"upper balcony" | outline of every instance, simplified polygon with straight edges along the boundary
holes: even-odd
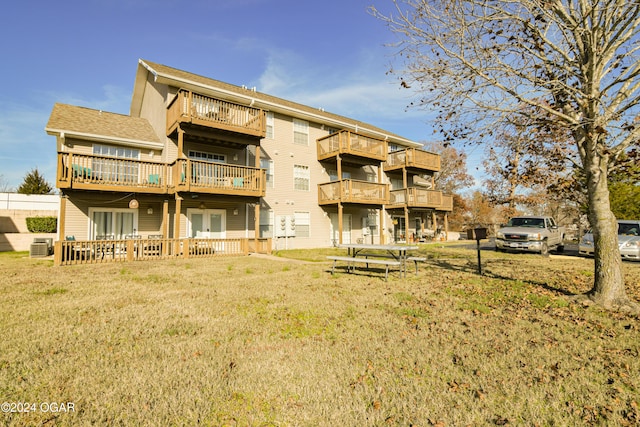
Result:
[[[374,161],[380,162],[386,160],[387,156],[387,145],[386,141],[374,138],[351,132],[346,130],[342,130],[317,140],[318,161],[334,158],[339,155],[347,156],[353,159],[357,159],[361,163],[370,163]]]
[[[182,89],[176,95],[167,108],[167,135],[171,135],[176,130],[180,124],[187,123],[205,128],[225,131],[240,135],[262,138],[266,137],[266,113],[261,109],[229,102],[201,95]]]
[[[453,206],[452,200],[452,196],[448,195],[444,195],[441,191],[411,187],[397,190],[391,190],[388,204],[386,206],[387,209],[402,208],[406,207],[411,208],[429,208],[441,211],[451,211]]]
[[[93,155],[85,155],[69,153],[58,153],[58,161],[56,185],[62,189],[76,189],[106,191],[116,191],[146,193],[156,193],[160,194],[167,193],[167,189],[171,184],[171,176],[168,172],[168,166],[163,163],[152,162]]]
[[[388,184],[383,184],[357,180],[345,179],[346,180],[335,181],[318,185],[318,201],[319,205],[325,205],[343,203],[348,203],[368,205],[382,205],[388,203],[389,197],[389,188]]]
[[[405,168],[416,173],[421,173],[426,171],[431,172],[438,172],[440,169],[440,155],[423,150],[414,148],[408,148],[406,149],[392,152],[388,154],[388,157],[383,167],[386,172]]]
[[[171,194],[177,191],[225,195],[260,197],[265,196],[266,184],[266,170],[252,167],[180,159],[172,164],[168,164],[92,155],[84,155],[68,153],[58,153],[57,188],[72,189],[164,194]]]
[[[266,193],[266,170],[253,167],[198,161],[187,159],[178,159],[173,166],[173,182],[176,182],[175,191],[244,196],[264,197]]]

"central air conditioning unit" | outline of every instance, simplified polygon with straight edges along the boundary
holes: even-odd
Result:
[[[34,238],[33,243],[43,243],[47,244],[48,250],[48,255],[54,254],[53,253],[53,238]]]
[[[32,243],[30,246],[30,257],[34,258],[35,257],[47,257],[49,254],[49,248],[47,244],[48,243]]]

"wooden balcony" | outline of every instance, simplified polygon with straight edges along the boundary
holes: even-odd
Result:
[[[264,253],[271,253],[272,239],[230,238],[224,239],[184,238],[180,239],[152,238],[144,238],[107,240],[59,241],[55,242],[54,257],[54,265],[59,266],[65,265],[88,264],[150,260],[185,258],[202,258],[234,256],[244,256],[251,252]]]
[[[231,132],[236,134],[261,138],[266,137],[266,112],[260,109],[233,103],[201,95],[185,90],[180,90],[167,108],[167,135],[171,135],[180,124],[187,123],[206,128]]]
[[[391,171],[404,168],[411,170],[417,173],[424,172],[424,171],[435,172],[440,171],[440,155],[414,148],[408,148],[406,149],[389,153],[383,167],[385,171]]]
[[[132,159],[124,159],[93,155],[86,155],[67,153],[58,153],[58,163],[56,184],[58,188],[65,189],[71,188],[76,189],[106,191],[119,191],[145,193],[167,193],[167,189],[172,185],[171,176],[167,165],[163,163],[141,161]]]
[[[91,155],[85,155],[66,153],[58,153],[57,187],[63,189],[73,189],[164,194],[173,193],[177,191],[239,196],[264,197],[266,189],[266,172],[262,169],[251,167],[181,159],[171,164],[158,163]]]
[[[453,196],[451,195],[447,195],[443,194],[443,199],[442,206],[439,210],[451,212],[453,209]]]
[[[369,205],[382,205],[388,203],[389,195],[388,184],[384,184],[353,180],[348,179],[318,185],[318,201],[319,205],[326,205],[342,203],[347,203]]]
[[[373,161],[381,162],[387,159],[387,143],[385,141],[344,130],[319,139],[317,141],[318,160],[320,161],[334,158],[339,155],[348,156],[359,159],[365,163]]]
[[[411,208],[430,208],[442,211],[451,211],[453,206],[452,200],[452,196],[448,195],[443,195],[441,191],[424,189],[412,187],[390,191],[389,203],[386,206],[387,209],[402,208],[406,207]]]
[[[173,166],[173,182],[176,182],[175,191],[188,192],[258,197],[264,197],[266,192],[266,170],[258,168],[236,165],[198,161],[187,159],[179,159]]]

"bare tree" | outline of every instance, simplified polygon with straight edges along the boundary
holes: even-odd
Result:
[[[539,120],[532,120],[516,114],[503,124],[501,128],[493,132],[494,140],[483,163],[485,170],[491,178],[484,182],[485,193],[491,202],[498,205],[506,205],[512,212],[518,206],[543,208],[548,202],[555,204],[562,203],[568,198],[567,191],[573,179],[571,164],[575,162],[575,151],[568,142],[571,137],[564,130],[549,126],[536,126]]]
[[[595,270],[593,287],[587,296],[608,309],[640,311],[639,305],[627,297],[617,243],[616,220],[610,208],[608,182],[609,171],[630,148],[638,146],[640,97],[640,4],[638,0],[393,0],[393,13],[380,13],[373,7],[370,11],[400,36],[399,55],[406,61],[401,84],[405,87],[417,86],[423,96],[419,105],[438,108],[440,130],[445,140],[452,141],[472,137],[485,141],[495,123],[507,115],[519,114],[525,105],[543,113],[535,116],[541,127],[548,123],[566,129],[572,137],[578,157],[576,166],[585,174],[588,197],[588,217],[593,229],[595,244]]]

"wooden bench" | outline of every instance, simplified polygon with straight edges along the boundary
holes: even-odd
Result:
[[[417,276],[418,272],[418,263],[420,262],[424,262],[426,261],[426,257],[418,257],[412,256],[406,258],[406,261],[413,261],[415,264],[415,273]]]
[[[327,256],[327,259],[333,260],[332,275],[334,274],[335,269],[337,261],[343,261],[347,263],[347,272],[354,269],[354,263],[361,263],[369,265],[370,264],[385,265],[385,280],[389,280],[388,279],[389,266],[394,266],[401,267],[401,262],[393,260],[371,259],[361,258],[346,256]]]

